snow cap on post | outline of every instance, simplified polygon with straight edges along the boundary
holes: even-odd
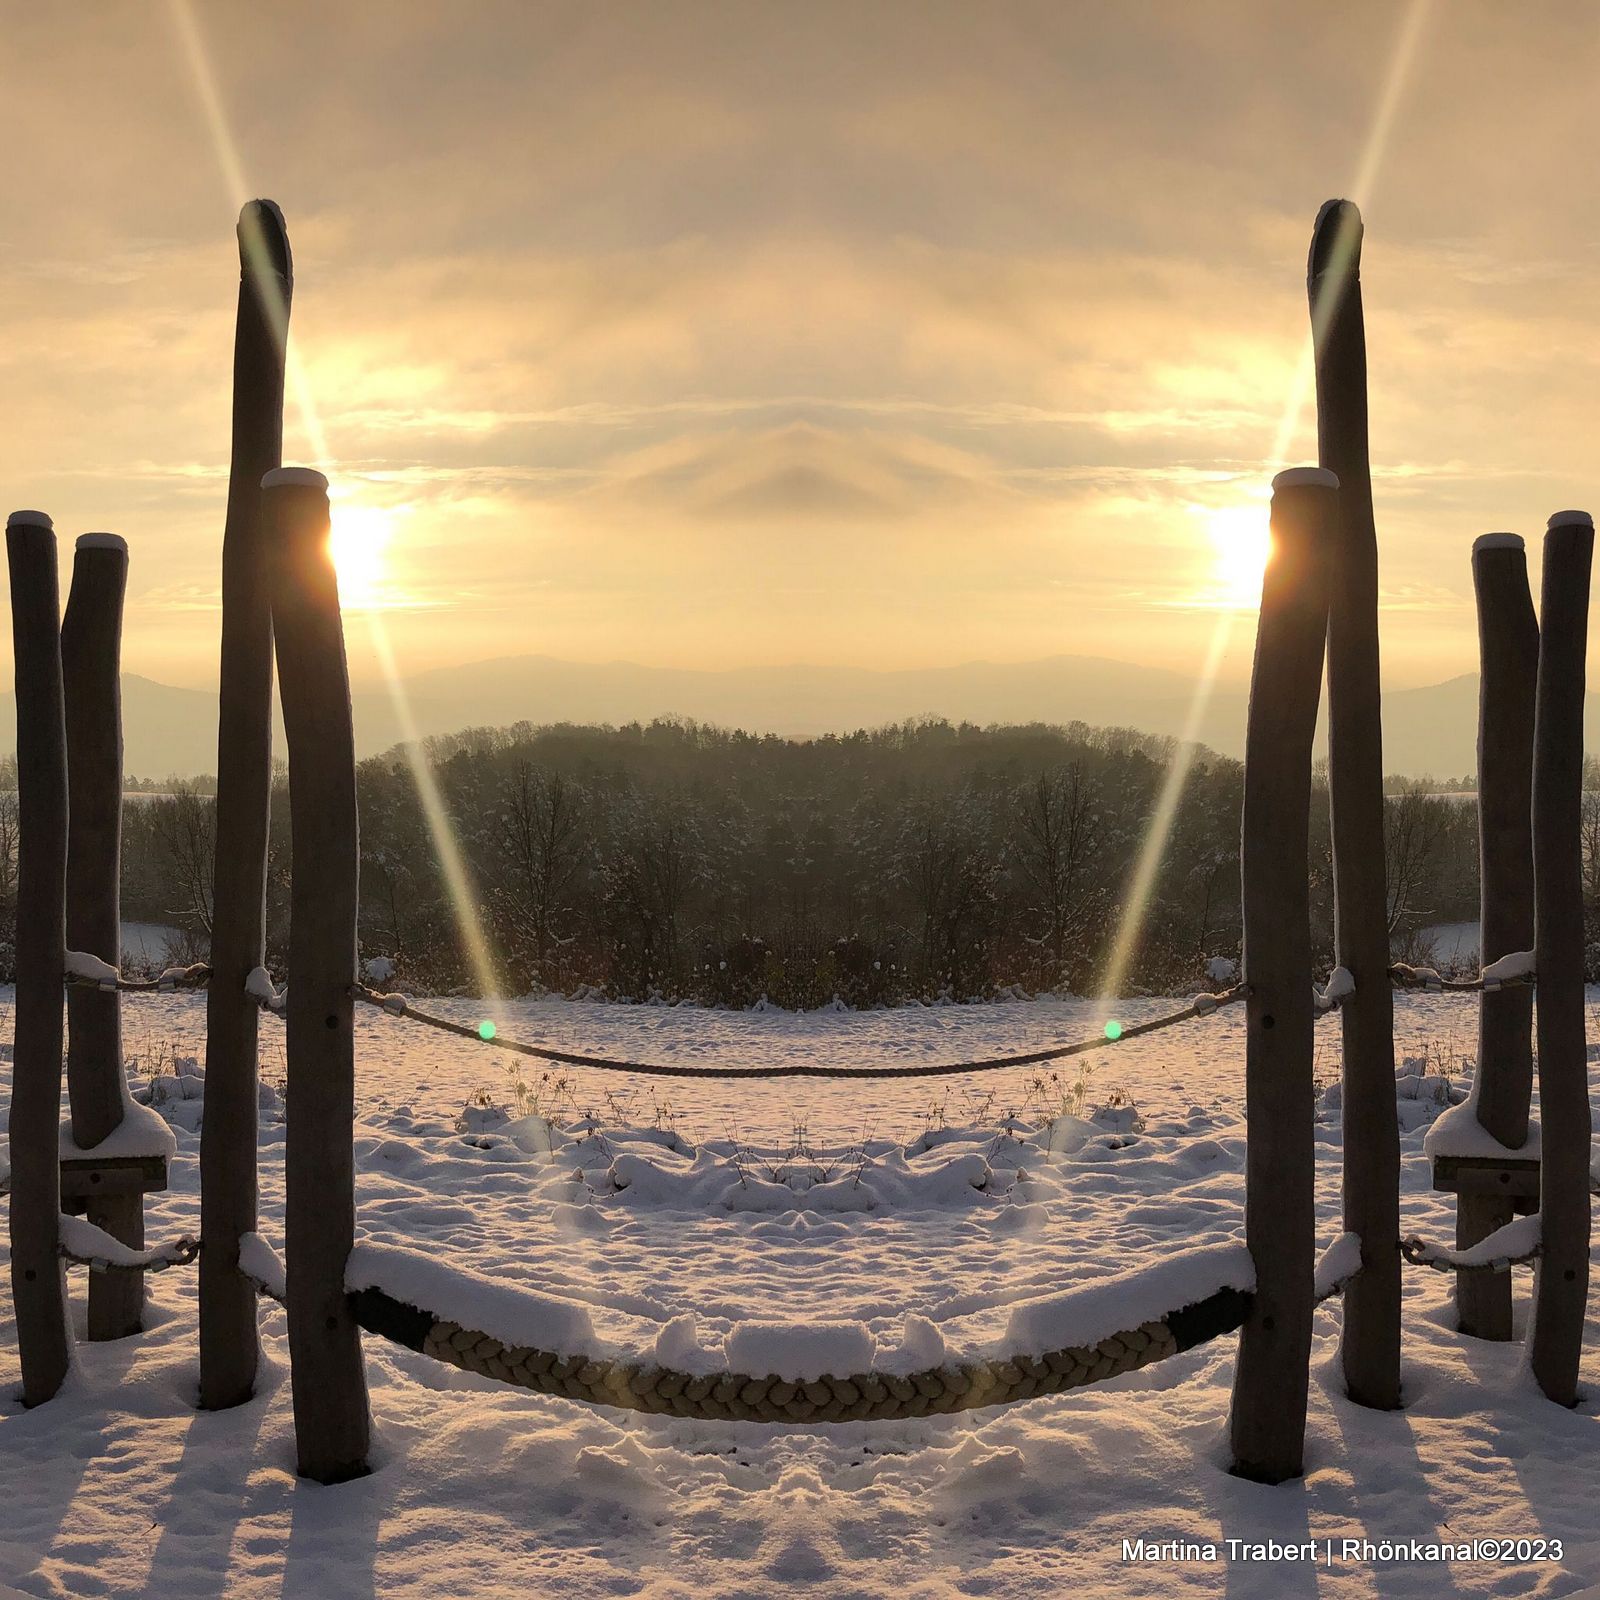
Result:
[[[1274,476],[1271,487],[1274,493],[1286,489],[1309,486],[1339,489],[1339,480],[1336,474],[1328,469],[1317,467],[1301,467],[1282,471]]]
[[[1570,509],[1557,512],[1548,519],[1547,529],[1551,530],[1565,526],[1593,527],[1593,516],[1584,510]]]
[[[267,472],[260,481],[263,490],[284,486],[308,487],[326,492],[328,488],[328,480],[323,474],[313,469],[293,467],[280,467]]]
[[[42,511],[25,509],[10,512],[7,521],[7,526],[36,526],[49,530],[53,529],[53,522],[50,516]]]
[[[1505,549],[1523,553],[1525,549],[1525,542],[1521,536],[1510,532],[1491,532],[1480,536],[1475,540],[1472,549],[1474,557],[1482,551]]]
[[[128,546],[124,537],[104,531],[84,533],[75,541],[76,551],[97,550],[110,550],[126,556],[128,552]]]

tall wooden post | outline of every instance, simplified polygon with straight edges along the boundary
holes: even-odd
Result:
[[[1533,1321],[1529,1336],[1531,1368],[1546,1397],[1568,1407],[1575,1406],[1588,1289],[1591,1212],[1589,1177],[1591,1126],[1584,1010],[1584,929],[1582,895],[1581,819],[1586,640],[1594,529],[1588,513],[1567,510],[1551,518],[1544,545],[1532,793],[1537,991],[1537,1045],[1542,1137],[1541,1189],[1542,1251],[1536,1274]]]
[[[71,1364],[71,1347],[59,1246],[60,1207],[59,1134],[62,1058],[68,796],[56,543],[50,518],[38,511],[17,511],[9,517],[6,531],[15,660],[19,835],[17,869],[16,982],[12,1093],[9,1125],[11,1274],[25,1406],[39,1405],[56,1394]]]
[[[264,961],[264,916],[271,775],[272,633],[267,545],[261,517],[261,478],[280,462],[286,341],[293,268],[282,216],[269,200],[245,205],[238,226],[241,272],[234,353],[232,459],[222,558],[222,627],[211,980],[207,1000],[207,1068],[200,1158],[203,1249],[199,1265],[200,1405],[213,1410],[241,1403],[253,1395],[259,1358],[256,1289],[238,1270],[238,1240],[257,1228],[258,1006],[245,992],[246,976]]]
[[[1272,522],[1274,552],[1265,572],[1248,714],[1241,853],[1246,1001],[1247,1186],[1246,1233],[1257,1276],[1250,1314],[1242,1330],[1232,1400],[1231,1435],[1234,1473],[1269,1483],[1301,1474],[1312,1328],[1314,1252],[1314,1020],[1308,865],[1312,743],[1317,716],[1328,615],[1328,565],[1336,534],[1338,483],[1332,472],[1300,468],[1275,477]]]
[[[1534,907],[1531,796],[1539,631],[1532,603],[1522,538],[1510,533],[1492,533],[1475,541],[1472,557],[1480,648],[1478,763],[1480,883],[1480,956],[1482,965],[1534,945]],[[1532,1080],[1532,989],[1511,987],[1481,994],[1474,1096],[1478,1123],[1499,1143],[1515,1150],[1527,1141]],[[1461,1331],[1484,1339],[1509,1340],[1512,1336],[1511,1274],[1462,1271],[1456,1275],[1456,1301]],[[1457,1197],[1457,1247],[1469,1247],[1512,1219],[1512,1204],[1494,1196],[1463,1192]]]
[[[354,1080],[353,1001],[357,953],[358,842],[352,714],[336,577],[328,547],[330,524],[325,478],[313,471],[281,468],[263,479],[264,519],[274,554],[272,606],[289,765],[293,871],[286,1027],[288,1068],[286,1176],[287,1307],[299,1472],[326,1483],[364,1474],[369,1441],[369,1414],[360,1339],[345,1290],[346,1261],[354,1242]]]
[[[61,629],[69,785],[66,927],[67,946],[121,966],[120,877],[122,755],[120,649],[129,552],[123,539],[110,533],[89,533],[77,540],[72,581]],[[73,1142],[82,1149],[94,1148],[123,1122],[126,1100],[119,994],[74,986],[67,994],[69,1028],[67,1065]],[[91,1341],[119,1338],[141,1330],[145,1279],[138,1270],[89,1274],[87,1330]],[[142,1194],[109,1196],[88,1202],[88,1220],[135,1250],[144,1247],[144,1206]]]
[[[1336,555],[1331,576],[1328,628],[1329,786],[1333,847],[1337,962],[1352,974],[1356,988],[1341,1006],[1343,1054],[1343,1226],[1362,1240],[1362,1269],[1343,1291],[1340,1357],[1348,1395],[1362,1405],[1388,1410],[1400,1404],[1399,1134],[1394,1085],[1393,1019],[1386,889],[1378,627],[1378,563],[1369,466],[1365,337],[1359,273],[1362,226],[1358,209],[1348,201],[1330,201],[1319,212],[1310,250],[1308,280],[1315,359],[1320,462],[1339,479]]]

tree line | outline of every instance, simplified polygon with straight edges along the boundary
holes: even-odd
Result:
[[[1126,899],[1176,747],[1170,739],[1080,724],[976,727],[931,720],[802,741],[662,719],[645,725],[473,728],[420,747],[438,802],[431,820],[408,755],[399,749],[360,763],[361,954],[393,961],[397,982],[419,991],[476,991],[487,979],[501,989],[727,1005],[860,1006],[1098,988],[1123,928],[1132,928],[1122,988],[1155,993],[1193,988],[1208,957],[1240,955],[1238,831],[1244,769],[1239,762],[1200,750],[1181,789],[1141,917]],[[123,916],[173,928],[171,959],[205,959],[212,913],[215,785],[203,779],[129,797],[124,809]],[[1477,917],[1476,809],[1469,794],[1392,781],[1385,799],[1389,920],[1397,957],[1426,961],[1425,927]],[[268,956],[276,971],[286,964],[290,861],[286,774],[277,772],[269,847]],[[1315,778],[1310,845],[1314,925],[1323,966],[1333,963],[1331,846],[1325,773]],[[15,765],[0,765],[0,973],[6,967],[6,917],[14,918]],[[1585,871],[1595,918],[1591,965],[1600,970],[1600,766],[1592,767],[1585,810]]]

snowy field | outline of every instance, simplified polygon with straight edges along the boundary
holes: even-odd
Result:
[[[1224,1437],[1235,1337],[1075,1394],[943,1419],[793,1428],[643,1418],[510,1390],[368,1337],[376,1473],[330,1490],[294,1478],[283,1312],[263,1306],[269,1367],[256,1402],[224,1415],[195,1412],[195,1273],[180,1269],[152,1278],[151,1328],[142,1338],[79,1349],[81,1364],[56,1402],[23,1414],[8,1296],[0,1336],[0,1594],[199,1597],[494,1596],[854,1597],[1263,1595],[1600,1594],[1600,1326],[1591,1318],[1584,1374],[1591,1398],[1574,1414],[1543,1402],[1520,1367],[1520,1347],[1483,1344],[1454,1333],[1445,1275],[1407,1270],[1405,1411],[1367,1413],[1343,1401],[1333,1364],[1338,1302],[1318,1311],[1306,1480],[1270,1489],[1230,1478]],[[582,1072],[543,1082],[537,1064],[366,1010],[359,1015],[358,1220],[365,1236],[588,1303],[598,1331],[641,1350],[685,1311],[706,1345],[750,1319],[861,1322],[884,1349],[903,1343],[906,1312],[930,1319],[962,1349],[1001,1331],[1012,1303],[1243,1233],[1242,1011],[1238,1009],[1096,1053],[1080,1098],[1075,1063],[1041,1089],[1035,1068],[944,1081],[685,1083]],[[1055,1002],[800,1016],[527,1001],[497,1013],[503,1032],[603,1055],[757,1067],[782,1062],[938,1062],[1035,1048],[1085,1033],[1090,1006]],[[1426,1060],[1403,1084],[1404,1229],[1449,1242],[1449,1197],[1432,1195],[1421,1137],[1461,1082],[1473,1045],[1475,1002],[1457,995],[1397,1000],[1398,1055]],[[152,1241],[197,1229],[198,1080],[180,1069],[203,1052],[203,997],[129,997],[127,1051],[178,1135],[173,1190],[150,1203]],[[1123,1540],[1304,1540],[1526,1537],[1564,1540],[1562,1562],[1453,1565],[1401,1560],[1139,1562],[1123,1560]],[[1338,1111],[1319,1111],[1317,1183],[1322,1243],[1338,1235]],[[282,1240],[282,1124],[268,1109],[261,1133],[262,1232]],[[263,1018],[263,1076],[282,1080],[282,1025]],[[1319,1024],[1318,1078],[1338,1078],[1338,1023]],[[516,1115],[535,1104],[569,1132],[545,1140]],[[1093,1126],[1040,1132],[1066,1101]],[[10,994],[0,990],[0,1039],[9,1058]],[[85,1272],[74,1268],[70,1290],[81,1329]],[[1171,1009],[1171,1002],[1136,1001],[1125,1021]],[[1531,1279],[1517,1272],[1519,1330]],[[476,1021],[467,1001],[432,1005]],[[524,1070],[520,1104],[506,1065]]]

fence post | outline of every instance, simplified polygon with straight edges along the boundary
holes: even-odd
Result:
[[[286,1237],[292,1386],[299,1472],[322,1482],[341,1481],[365,1473],[370,1424],[360,1338],[345,1289],[346,1262],[354,1242],[354,985],[356,981],[358,846],[352,714],[336,577],[328,548],[329,515],[325,478],[304,469],[279,469],[263,478],[263,518],[273,552],[272,609],[289,764],[293,872],[287,1011]]]
[[[1523,540],[1512,533],[1491,533],[1474,542],[1472,559],[1480,648],[1478,763],[1480,887],[1480,965],[1532,946],[1534,941],[1533,853],[1530,809],[1539,633],[1531,598]],[[1515,986],[1481,994],[1474,1093],[1477,1121],[1501,1145],[1519,1149],[1527,1140],[1532,1079],[1533,989]],[[1461,1332],[1503,1342],[1512,1338],[1511,1274],[1462,1271],[1456,1275],[1456,1302]],[[1457,1202],[1456,1245],[1467,1248],[1512,1219],[1512,1205],[1490,1195],[1461,1193]]]
[[[1327,653],[1330,794],[1337,960],[1356,980],[1342,1007],[1343,1223],[1362,1240],[1362,1268],[1343,1294],[1340,1355],[1347,1393],[1359,1404],[1386,1410],[1399,1406],[1400,1303],[1399,1208],[1400,1146],[1394,1083],[1393,1018],[1385,857],[1378,621],[1378,561],[1369,464],[1365,336],[1359,270],[1363,227],[1358,209],[1348,201],[1329,201],[1319,212],[1310,248],[1308,282],[1315,359],[1320,463],[1339,479],[1336,552],[1331,571]]]
[[[1328,612],[1328,571],[1338,516],[1338,479],[1325,469],[1297,469],[1275,477],[1272,516],[1274,551],[1264,578],[1248,715],[1241,852],[1246,1004],[1247,1185],[1245,1230],[1257,1277],[1250,1313],[1242,1329],[1232,1401],[1231,1434],[1234,1473],[1260,1481],[1279,1482],[1301,1474],[1313,1309],[1314,1203],[1314,1022],[1308,869],[1311,755],[1320,691]]]
[[[12,512],[6,529],[15,661],[19,833],[17,871],[16,984],[12,1093],[9,1125],[11,1274],[25,1406],[35,1406],[55,1396],[71,1364],[71,1346],[59,1245],[60,1211],[59,1139],[62,1072],[65,900],[68,812],[64,698],[61,668],[56,542],[49,517],[38,511]]]
[[[122,741],[119,656],[129,552],[123,539],[108,533],[89,533],[77,540],[72,580],[61,628],[69,788],[69,819],[66,882],[66,939],[68,947],[95,955],[117,968],[121,960],[120,902]],[[122,1123],[126,1101],[119,994],[76,986],[68,991],[68,1079],[73,1143],[92,1150]],[[90,1340],[117,1339],[141,1330],[144,1301],[144,1275],[137,1271],[89,1273],[87,1330]],[[88,1202],[88,1220],[135,1250],[144,1247],[144,1202],[141,1193]]]
[[[1531,1368],[1545,1396],[1567,1407],[1575,1406],[1587,1300],[1591,1214],[1589,1175],[1591,1127],[1584,1008],[1584,930],[1582,892],[1581,822],[1586,640],[1594,527],[1588,513],[1567,510],[1551,517],[1544,544],[1532,794],[1538,1063],[1542,1140],[1541,1179],[1542,1253],[1537,1270],[1529,1341]]]
[[[238,1240],[256,1228],[258,1209],[258,1006],[245,992],[246,975],[264,962],[264,909],[271,781],[272,639],[266,540],[262,524],[260,479],[280,461],[285,355],[293,266],[281,212],[270,200],[246,204],[237,227],[241,268],[234,353],[231,469],[222,557],[222,616],[213,917],[210,958],[213,974],[207,998],[207,1066],[200,1155],[202,1251],[199,1266],[200,1404],[210,1410],[246,1402],[253,1393],[259,1358],[256,1289],[238,1270]]]

